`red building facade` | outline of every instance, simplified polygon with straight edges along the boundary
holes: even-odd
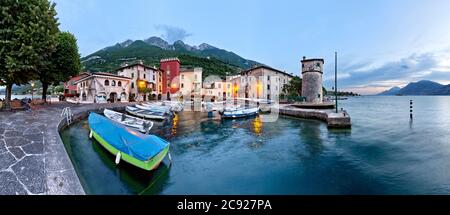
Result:
[[[75,83],[77,81],[81,79],[82,78],[89,76],[89,74],[87,73],[82,73],[78,75],[70,78],[71,79],[64,83],[64,96],[67,97],[72,97],[77,96],[78,92],[77,91],[77,87]]]
[[[162,72],[162,91],[163,95],[167,95],[168,93],[173,94],[177,93],[179,90],[180,86],[179,82],[180,68],[180,60],[177,58],[169,58],[167,59],[162,59],[160,62],[160,69]]]

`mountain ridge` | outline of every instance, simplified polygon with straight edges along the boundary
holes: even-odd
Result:
[[[416,82],[412,82],[402,88],[398,87],[394,87],[378,94],[376,95],[450,95],[450,84],[448,85],[444,85],[433,81],[427,80],[423,80]]]
[[[143,40],[131,40],[129,39],[111,46],[102,49],[86,56],[81,59],[84,70],[106,72],[110,72],[119,67],[125,63],[132,63],[142,59],[145,64],[157,66],[160,59],[171,57],[179,57],[183,66],[196,66],[203,67],[205,75],[217,75],[223,77],[230,75],[234,75],[241,71],[263,64],[255,61],[246,59],[238,55],[233,52],[218,48],[212,45],[206,43],[202,43],[197,46],[192,46],[180,40],[176,41],[172,44],[159,37],[153,36]]]

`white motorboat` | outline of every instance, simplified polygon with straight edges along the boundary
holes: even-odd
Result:
[[[246,108],[235,107],[231,108],[226,108],[223,110],[218,112],[221,114],[222,118],[241,118],[245,117],[254,116],[258,114],[259,110],[260,109],[256,107],[252,108]]]

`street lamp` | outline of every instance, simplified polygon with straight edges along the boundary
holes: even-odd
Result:
[[[34,88],[35,84],[33,80],[33,82],[31,82],[32,91],[31,89],[32,93],[32,99],[33,101],[34,92]]]

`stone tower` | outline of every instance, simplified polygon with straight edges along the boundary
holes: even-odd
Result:
[[[306,102],[313,103],[322,103],[323,101],[322,80],[324,60],[322,59],[306,59],[304,56],[302,62],[302,97],[306,97]]]

